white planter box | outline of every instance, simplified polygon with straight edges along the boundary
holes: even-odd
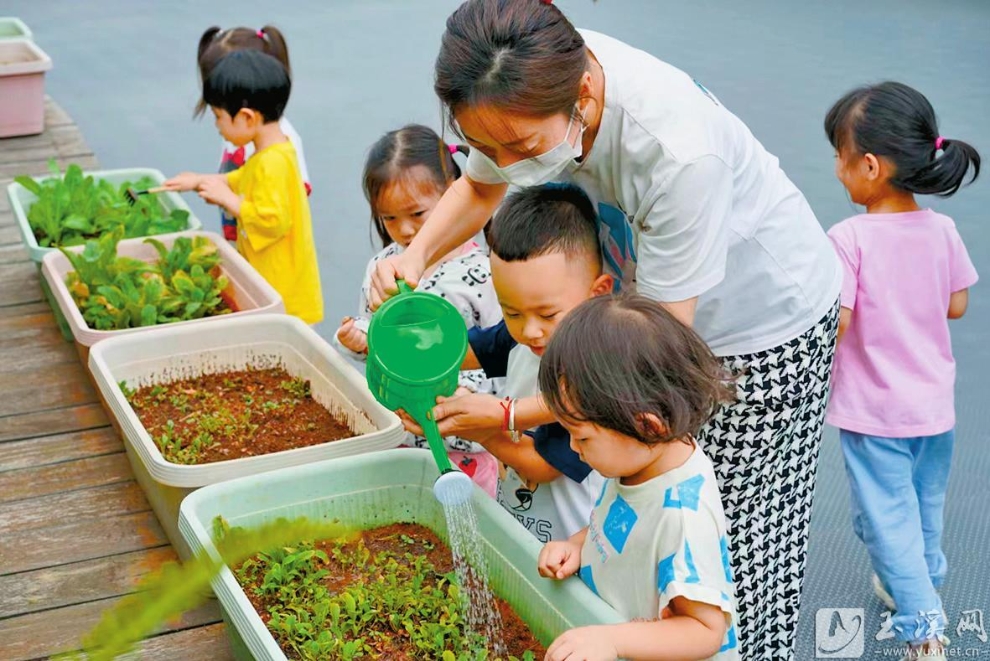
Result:
[[[33,34],[27,25],[17,17],[0,17],[0,39],[4,39],[21,38],[29,40],[33,40]]]
[[[178,236],[206,236],[216,245],[221,256],[220,270],[229,280],[229,289],[225,291],[232,296],[237,311],[225,315],[161,325],[108,331],[95,330],[89,327],[65,284],[66,277],[73,269],[71,262],[59,251],[48,252],[42,260],[42,273],[60,310],[65,317],[84,365],[86,364],[90,347],[109,338],[128,335],[145,334],[163,327],[198,327],[227,318],[266,313],[280,313],[285,311],[280,294],[225,240],[215,233],[187,231],[153,237],[170,249]],[[144,242],[143,238],[121,240],[118,245],[118,256],[125,256],[153,262],[160,258],[154,247]],[[84,245],[67,249],[76,252],[82,252]]]
[[[210,324],[163,326],[146,333],[123,336],[97,344],[90,353],[89,366],[99,390],[123,436],[127,452],[136,475],[170,540],[185,558],[188,551],[178,533],[177,525],[180,501],[197,488],[238,477],[253,476],[275,469],[303,465],[320,460],[397,447],[405,437],[399,418],[376,402],[361,375],[300,319],[284,315],[261,315],[250,317],[219,319]],[[291,375],[309,380],[314,399],[344,419],[361,436],[269,454],[198,465],[182,465],[166,461],[118,386],[122,380],[131,388],[218,372],[270,365],[275,358]]]

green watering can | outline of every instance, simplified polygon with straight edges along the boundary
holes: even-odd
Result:
[[[391,410],[403,409],[423,428],[434,459],[441,474],[434,485],[434,495],[443,505],[454,505],[466,502],[473,492],[473,484],[468,476],[452,467],[432,413],[437,396],[451,396],[457,388],[459,372],[468,347],[466,324],[458,311],[451,303],[438,296],[414,291],[403,281],[398,280],[399,294],[386,301],[371,318],[368,333],[367,383],[374,396],[382,405]]]

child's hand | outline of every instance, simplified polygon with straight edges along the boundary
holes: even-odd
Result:
[[[355,320],[351,317],[345,317],[340,327],[337,332],[337,339],[342,345],[354,353],[363,354],[367,352],[368,347],[367,338],[367,334],[363,331],[356,327]]]
[[[545,657],[545,661],[615,661],[618,657],[616,645],[612,640],[610,627],[598,625],[576,628],[565,632],[556,639],[548,649]]]
[[[183,172],[167,180],[163,183],[162,187],[170,191],[182,192],[194,190],[198,188],[202,178],[201,175],[190,172]]]
[[[240,199],[233,191],[225,180],[221,178],[210,177],[208,178],[202,178],[198,185],[197,189],[200,197],[206,202],[213,205],[220,206],[229,211],[235,216],[239,216]]]
[[[581,558],[581,545],[569,540],[551,542],[547,543],[540,552],[538,563],[538,570],[541,576],[548,578],[561,579],[568,577],[579,570]]]

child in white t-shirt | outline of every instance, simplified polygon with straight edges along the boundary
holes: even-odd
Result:
[[[402,252],[419,230],[446,189],[461,173],[453,158],[459,148],[447,145],[430,127],[412,124],[386,134],[371,147],[365,166],[363,184],[375,228],[384,248],[369,261],[361,290],[357,317],[346,317],[335,335],[336,346],[356,360],[365,361],[367,352],[367,331],[372,312],[369,302],[370,278],[378,261]],[[476,243],[468,242],[445,256],[420,281],[415,289],[442,297],[457,308],[468,327],[493,325],[500,320],[501,314],[492,284],[488,257]],[[497,462],[481,445],[455,437],[445,437],[445,443],[452,462],[471,477],[480,487],[494,497],[498,471]],[[493,393],[496,385],[479,370],[461,371],[459,385],[473,392]],[[421,437],[410,438],[409,444],[424,447],[427,441]]]
[[[510,195],[493,218],[488,236],[493,281],[505,321],[494,328],[468,330],[473,357],[489,377],[506,377],[503,402],[490,395],[473,394],[445,400],[434,411],[441,428],[447,423],[443,409],[498,409],[501,402],[505,416],[494,427],[464,431],[461,435],[477,441],[502,462],[497,499],[522,525],[541,541],[564,540],[585,526],[604,479],[570,450],[567,432],[557,423],[516,429],[515,401],[537,395],[537,378],[542,354],[561,320],[584,300],[612,292],[613,278],[603,272],[602,256],[597,236],[595,208],[579,188],[567,185],[549,185],[521,190]]]
[[[608,479],[592,513],[590,524],[566,541],[551,542],[541,551],[538,568],[542,576],[559,579],[578,573],[582,580],[630,622],[616,625],[582,627],[565,632],[548,648],[547,659],[661,659],[731,661],[738,659],[737,621],[724,514],[712,464],[693,438],[727,392],[716,361],[706,344],[690,329],[677,321],[661,304],[641,296],[594,298],[571,312],[552,340],[540,367],[540,390],[547,405],[571,435],[571,446],[582,459]]]
[[[266,26],[257,30],[245,27],[230,28],[225,30],[215,26],[206,30],[200,38],[197,59],[201,80],[205,81],[219,61],[228,53],[238,50],[257,50],[276,58],[284,67],[291,77],[288,49],[283,34],[274,26]],[[219,166],[219,174],[226,174],[242,167],[254,152],[254,144],[249,142],[241,148],[224,139]],[[311,193],[312,189],[303,150],[301,137],[286,117],[279,118],[279,128],[293,146],[307,196]],[[227,241],[237,242],[237,220],[220,206],[222,230]],[[200,100],[195,110],[196,116],[202,115],[207,107],[204,101]]]

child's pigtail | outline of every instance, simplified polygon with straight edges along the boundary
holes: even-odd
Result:
[[[219,26],[213,26],[204,31],[199,41],[197,56],[197,62],[201,61],[207,50],[212,44],[222,30]]]
[[[973,173],[970,184],[979,176],[981,159],[977,150],[966,142],[938,137],[933,145],[931,167],[919,171],[912,180],[905,182],[916,192],[923,194],[933,194],[943,197],[948,197],[954,194],[964,185],[967,173],[972,167]]]
[[[291,77],[291,70],[288,49],[284,36],[278,28],[270,25],[266,25],[259,30],[259,34],[263,34],[268,46],[266,52],[280,61],[283,65]]]

